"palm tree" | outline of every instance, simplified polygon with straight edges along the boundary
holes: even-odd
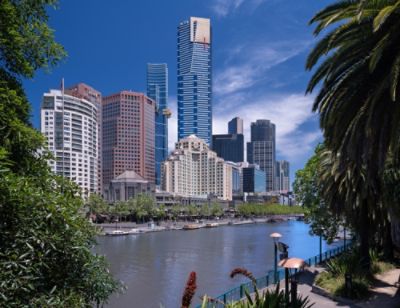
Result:
[[[307,88],[308,93],[312,92],[317,85],[321,84],[319,92],[315,99],[313,110],[320,113],[320,123],[323,130],[327,148],[332,150],[330,167],[334,168],[325,177],[324,199],[333,208],[344,212],[356,206],[356,211],[361,219],[360,234],[364,253],[367,246],[366,238],[367,234],[363,227],[380,217],[381,226],[387,228],[387,209],[383,209],[381,196],[385,188],[382,184],[383,171],[389,154],[392,155],[395,166],[399,168],[400,137],[400,0],[343,0],[327,7],[313,17],[310,23],[316,25],[315,36],[333,27],[318,43],[309,55],[306,66],[309,70],[316,68]]]
[[[315,71],[308,85],[307,92],[312,92],[321,81],[321,86],[312,110],[320,112],[320,121],[326,140],[327,146],[335,151],[339,151],[346,157],[367,165],[368,175],[374,176],[383,168],[387,154],[390,148],[398,156],[399,147],[400,99],[399,93],[400,67],[400,0],[395,1],[385,0],[345,0],[329,6],[314,16],[310,23],[317,24],[314,34],[317,35],[334,24],[338,25],[318,43],[309,55],[306,66],[310,70],[314,68],[320,60],[324,58],[322,62]]]

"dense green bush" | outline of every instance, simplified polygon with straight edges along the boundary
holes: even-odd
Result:
[[[369,293],[369,288],[373,280],[371,274],[378,274],[394,268],[392,264],[381,261],[379,254],[373,251],[370,251],[371,266],[371,272],[365,271],[365,267],[360,263],[361,257],[359,252],[355,250],[348,253],[345,253],[335,258],[328,261],[326,265],[327,271],[319,274],[316,278],[316,284],[337,296],[347,297],[355,299],[361,299],[367,297]],[[350,274],[352,278],[352,286],[351,290],[346,290],[345,285],[345,274]]]
[[[247,216],[254,216],[277,215],[281,215],[300,214],[304,214],[306,210],[302,207],[298,206],[290,206],[275,204],[258,204],[246,203],[238,206],[237,210],[240,215]]]

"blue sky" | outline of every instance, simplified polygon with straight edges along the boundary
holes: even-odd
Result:
[[[50,23],[55,31],[56,40],[63,44],[69,56],[49,73],[39,72],[33,80],[25,80],[24,85],[33,107],[32,113],[34,126],[39,128],[41,95],[51,88],[59,88],[62,76],[67,86],[80,82],[84,82],[101,91],[104,96],[124,89],[145,92],[146,72],[146,62],[166,62],[169,67],[169,105],[174,114],[169,123],[169,143],[172,148],[177,136],[176,117],[176,28],[179,23],[191,16],[211,18],[213,37],[213,133],[226,133],[228,120],[238,115],[244,119],[246,141],[250,138],[250,122],[259,119],[270,119],[277,125],[277,158],[290,160],[291,166],[291,180],[293,180],[295,171],[303,166],[312,153],[314,147],[321,139],[317,116],[311,112],[313,97],[304,95],[310,73],[304,70],[306,56],[316,41],[312,34],[313,27],[308,26],[308,20],[318,11],[333,1],[285,0],[124,0],[116,1],[92,0],[61,0],[57,11],[50,10]]]

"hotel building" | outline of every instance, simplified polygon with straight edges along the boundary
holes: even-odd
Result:
[[[194,196],[215,196],[222,200],[232,200],[232,166],[228,164],[221,158],[219,158],[215,152],[211,151],[205,141],[194,135],[190,135],[176,143],[175,149],[162,166],[162,189],[167,192],[183,196],[193,197]]]

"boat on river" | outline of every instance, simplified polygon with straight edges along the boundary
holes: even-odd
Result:
[[[196,224],[187,224],[183,226],[183,229],[186,230],[192,230],[199,229],[200,227],[200,225]]]
[[[219,226],[219,223],[208,223],[204,226],[207,228],[214,228]]]
[[[110,236],[120,236],[136,234],[141,233],[141,231],[137,229],[132,229],[130,230],[115,230],[107,231],[106,230],[105,235]]]

